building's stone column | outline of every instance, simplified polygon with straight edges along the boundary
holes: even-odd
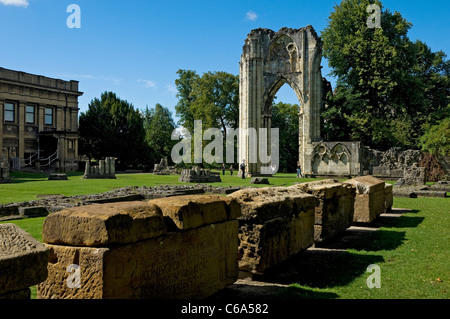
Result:
[[[0,100],[0,126],[2,131],[3,131],[4,121],[4,100]],[[3,160],[3,132],[0,132],[0,164]]]
[[[24,101],[19,101],[17,104],[17,111],[18,133],[18,148],[17,153],[16,155],[19,160],[19,167],[16,167],[19,169],[25,165],[25,158],[24,160],[25,152],[25,118],[26,102]]]

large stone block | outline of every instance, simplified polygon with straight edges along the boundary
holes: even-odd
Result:
[[[355,196],[357,191],[353,185],[339,182],[335,180],[326,180],[297,184],[292,187],[312,195],[318,198],[320,202],[315,209],[314,239],[316,243],[330,240],[343,232],[353,224]]]
[[[167,235],[125,245],[112,246],[108,248],[76,247],[47,245],[51,251],[49,262],[49,275],[47,280],[38,286],[38,298],[47,299],[139,299],[143,298],[160,299],[172,299],[205,298],[224,288],[237,280],[238,272],[237,266],[238,220],[233,220],[181,232],[168,233]],[[67,268],[74,264],[79,267],[79,288],[73,286],[74,272],[69,272]]]
[[[345,182],[355,186],[356,188],[356,193],[354,215],[353,222],[370,223],[383,213],[385,210],[386,197],[385,182],[372,176],[361,176],[349,180]]]
[[[238,276],[237,250],[238,244],[238,222],[236,218],[240,216],[240,206],[234,199],[218,196],[195,196],[189,195],[145,202],[132,202],[92,205],[88,207],[78,207],[50,215],[44,223],[44,240],[51,251],[48,263],[49,278],[38,286],[38,298],[89,299],[119,299],[162,298],[166,299],[205,298],[236,281]]]
[[[51,244],[61,244],[73,246],[103,246],[113,244],[124,244],[143,240],[162,235],[166,232],[166,228],[160,208],[154,205],[143,202],[121,202],[123,203],[97,204],[72,208],[52,214],[46,218],[43,228],[43,242]]]
[[[152,200],[148,202],[160,207],[164,216],[171,219],[178,229],[184,230],[199,227],[203,225],[225,221],[229,219],[237,219],[241,214],[241,208],[237,201],[230,198],[224,197],[217,195],[187,195],[183,196],[179,196]]]
[[[33,286],[47,279],[47,271],[48,249],[19,227],[13,224],[0,224],[0,299],[7,298],[29,298],[29,287]]]
[[[385,211],[388,212],[392,210],[394,198],[393,193],[393,185],[388,183],[385,183]]]
[[[239,219],[239,270],[255,274],[262,274],[268,269],[313,245],[314,241],[314,208],[319,204],[319,200],[313,196],[292,188],[261,188],[259,189],[248,189],[235,192],[227,196],[237,199],[242,209],[242,215]]]

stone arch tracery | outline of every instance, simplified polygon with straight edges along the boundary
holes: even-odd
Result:
[[[321,87],[322,81],[320,62],[322,45],[319,37],[311,26],[299,29],[282,28],[277,32],[267,29],[253,29],[246,39],[240,64],[240,126],[241,130],[239,154],[240,160],[247,159],[249,175],[258,175],[261,171],[261,163],[248,163],[249,155],[249,141],[243,129],[250,128],[271,128],[271,113],[270,106],[278,90],[286,83],[293,89],[298,98],[300,107],[299,114],[299,156],[303,171],[308,174],[312,172],[313,147],[311,142],[320,141],[320,112],[322,101]]]

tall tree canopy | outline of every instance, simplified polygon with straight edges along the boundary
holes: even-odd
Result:
[[[170,158],[172,147],[176,144],[171,139],[172,132],[175,130],[175,124],[170,111],[159,103],[152,109],[146,108],[144,112],[144,126],[146,134],[145,136],[145,140],[152,151],[151,157],[153,162],[158,163],[160,159],[166,157]]]
[[[280,102],[276,104],[272,104],[272,128],[279,128],[279,172],[295,172],[299,155],[299,120],[298,115],[299,109],[298,105]]]
[[[332,75],[337,77],[337,86],[334,92],[327,95],[327,108],[323,111],[325,139],[344,139],[359,140],[366,144],[383,150],[392,146],[417,147],[419,139],[423,134],[426,126],[430,121],[440,120],[446,116],[449,102],[449,74],[450,66],[445,54],[441,51],[434,53],[421,41],[412,42],[406,34],[412,25],[397,12],[391,13],[388,9],[384,10],[380,1],[358,0],[344,0],[335,7],[329,18],[329,23],[322,33],[323,45],[323,54],[328,60]],[[381,8],[381,28],[370,28],[367,23],[368,16],[367,7],[374,2]]]
[[[80,144],[80,154],[85,154],[90,158],[101,159],[108,156],[113,156],[117,158],[117,164],[119,168],[123,168],[135,166],[144,162],[148,152],[148,147],[145,142],[144,120],[141,114],[138,110],[134,109],[133,105],[117,97],[115,93],[111,92],[104,92],[100,99],[96,98],[89,103],[87,111],[80,114],[79,122]]]
[[[228,128],[237,128],[239,120],[239,87],[238,76],[233,75],[222,71],[205,73],[200,77],[195,71],[189,70],[180,70],[176,73],[180,76],[176,81],[178,92],[177,96],[179,100],[175,108],[177,116],[180,118],[179,124],[192,131],[194,127],[194,120],[202,120],[204,128],[220,128],[226,137]]]

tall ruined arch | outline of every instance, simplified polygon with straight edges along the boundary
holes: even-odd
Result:
[[[254,136],[248,135],[248,129],[267,129],[269,138],[271,134],[271,112],[270,107],[275,95],[282,86],[287,83],[295,92],[299,101],[299,159],[304,173],[312,173],[313,143],[321,140],[320,133],[320,113],[322,102],[322,80],[320,62],[322,57],[321,53],[322,43],[311,25],[304,28],[296,29],[282,28],[277,32],[267,29],[261,29],[252,30],[245,41],[240,63],[240,119],[239,154],[240,160],[245,160],[247,167],[247,173],[253,176],[267,174],[267,169],[271,164],[261,163],[259,156],[255,156],[254,147],[250,147]],[[268,150],[272,141],[268,138]]]

